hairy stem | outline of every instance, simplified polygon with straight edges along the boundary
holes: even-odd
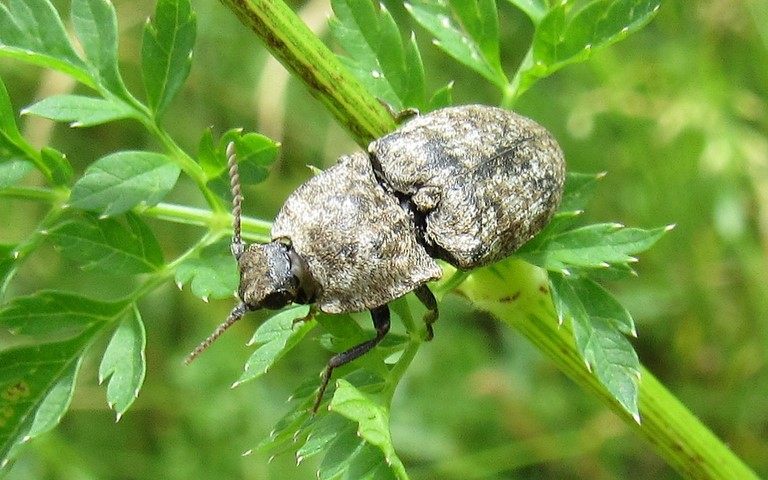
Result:
[[[457,289],[477,307],[490,313],[519,331],[552,360],[561,370],[584,389],[598,398],[640,435],[645,438],[666,461],[681,474],[691,479],[757,479],[756,475],[721,441],[705,426],[646,369],[642,369],[639,397],[640,423],[633,418],[600,383],[594,374],[589,371],[577,351],[568,322],[560,326],[549,295],[546,272],[522,261],[509,259],[475,272]]]
[[[303,81],[309,90],[350,133],[360,146],[366,146],[374,139],[394,129],[396,125],[394,120],[385,107],[367,92],[363,86],[342,66],[336,57],[293,11],[281,0],[222,0],[241,20],[259,36],[270,51],[286,68]]]

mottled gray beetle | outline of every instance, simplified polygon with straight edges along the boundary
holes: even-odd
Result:
[[[499,108],[477,105],[446,108],[413,118],[396,131],[372,142],[367,151],[341,157],[336,165],[309,179],[286,200],[272,227],[272,243],[251,245],[246,249],[240,235],[240,188],[233,146],[228,149],[233,196],[234,233],[232,250],[240,269],[239,303],[220,327],[187,358],[188,363],[249,310],[282,308],[290,303],[315,304],[322,312],[335,314],[370,310],[376,333],[375,337],[329,359],[313,409],[318,407],[334,369],[367,353],[382,340],[390,328],[389,302],[413,291],[429,311],[425,317],[428,338],[432,338],[432,324],[437,318],[437,304],[426,283],[440,278],[443,272],[434,259],[441,259],[462,270],[474,269],[509,256],[544,227],[555,213],[562,195],[565,167],[562,152],[549,132],[530,119]]]

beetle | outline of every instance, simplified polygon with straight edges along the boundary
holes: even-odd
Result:
[[[244,245],[240,233],[241,195],[234,145],[230,143],[227,152],[233,198],[233,239],[231,249],[240,269],[239,300],[225,322],[191,353],[185,363],[189,363],[249,310],[279,309],[291,303],[312,304],[329,315],[370,310],[375,332],[374,338],[333,356],[326,366],[312,411],[317,411],[334,369],[364,355],[378,344],[390,330],[390,316],[388,303],[412,291],[428,310],[425,316],[427,339],[433,338],[432,324],[438,319],[437,303],[426,283],[439,279],[443,272],[434,259],[440,259],[462,270],[471,270],[507,257],[547,225],[560,204],[566,170],[562,152],[554,137],[537,122],[507,110],[483,105],[468,105],[445,108],[412,118],[395,131],[371,142],[366,152],[360,151],[340,157],[335,165],[309,179],[288,197],[272,224],[271,243]]]

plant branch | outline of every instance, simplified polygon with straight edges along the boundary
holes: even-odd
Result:
[[[396,125],[394,120],[385,107],[367,91],[347,69],[341,65],[337,58],[292,10],[281,0],[222,0],[241,20],[259,36],[270,51],[285,67],[304,82],[308,89],[350,133],[359,145],[364,147],[374,139],[394,129]]]
[[[509,259],[476,271],[456,290],[467,298],[478,308],[490,313],[519,331],[581,387],[590,392],[610,408],[628,425],[650,442],[658,453],[677,471],[688,478],[703,479],[757,479],[756,475],[721,441],[705,426],[647,370],[643,367],[640,383],[639,405],[641,418],[639,422],[630,415],[600,383],[594,374],[588,370],[575,347],[569,321],[560,326],[550,298],[546,272],[520,260]]]

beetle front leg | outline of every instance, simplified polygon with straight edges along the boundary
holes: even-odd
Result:
[[[360,357],[368,352],[381,342],[388,332],[390,328],[390,312],[387,304],[370,310],[373,322],[376,332],[376,336],[372,339],[355,346],[332,357],[329,361],[322,375],[321,384],[314,404],[312,408],[312,413],[316,413],[332,375],[333,370],[354,360]]]
[[[317,313],[317,308],[314,304],[310,306],[308,313],[304,316],[293,320],[292,323],[292,329],[296,324],[303,323],[310,321],[314,318]]]
[[[424,317],[424,320],[427,332],[426,339],[428,341],[432,340],[434,335],[432,326],[437,320],[439,316],[439,313],[435,297],[426,285],[420,285],[414,292],[417,297],[428,310]]]

